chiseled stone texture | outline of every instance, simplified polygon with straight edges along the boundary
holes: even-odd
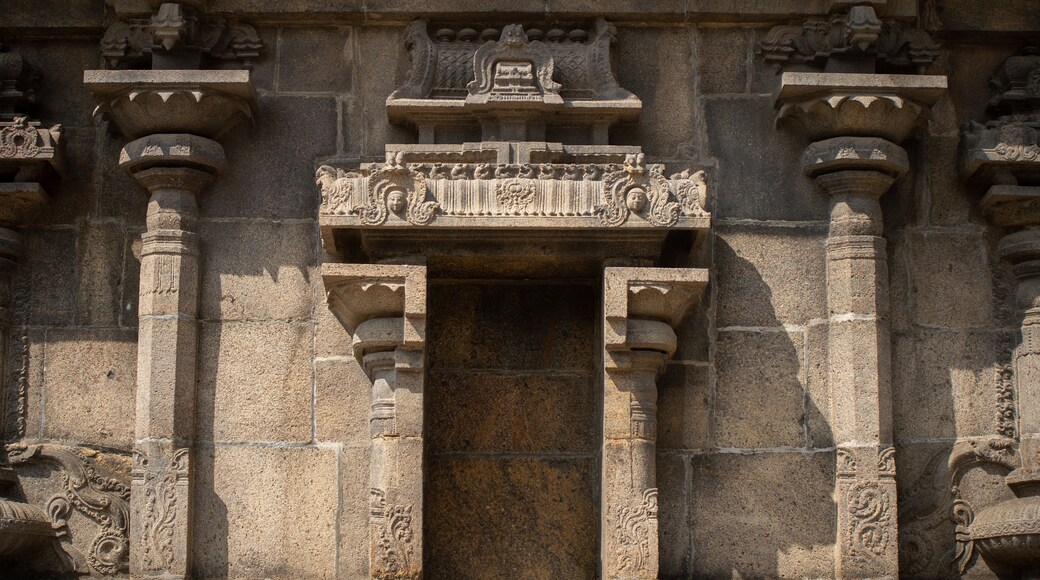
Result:
[[[693,554],[691,577],[832,577],[833,565],[836,514],[833,497],[834,453],[786,453],[716,454],[693,456],[690,513]]]
[[[203,254],[201,273],[200,318],[206,320],[295,320],[309,319],[312,311],[312,280],[317,231],[312,223],[298,222],[244,222],[219,220],[205,222],[199,230],[208,251]]]
[[[196,434],[200,441],[310,441],[312,433],[312,325],[307,323],[267,322],[200,323]]]
[[[335,535],[339,489],[338,453],[335,449],[322,447],[271,447],[247,445],[219,445],[199,448],[195,455],[195,522],[193,540],[195,577],[200,578],[226,578],[247,579],[261,577],[274,579],[331,578],[335,576]]]
[[[804,360],[804,335],[800,332],[789,333],[781,331],[758,332],[738,331],[724,331],[719,333],[716,357],[717,389],[715,409],[716,446],[724,448],[759,448],[782,447],[803,448],[806,444],[805,423],[807,399]]]
[[[793,227],[774,227],[735,225],[718,225],[715,234],[713,271],[717,304],[715,324],[718,328],[736,327],[776,327],[788,324],[805,324],[814,319],[823,319],[827,316],[825,279],[826,273],[825,226]]]
[[[30,358],[30,363],[43,366],[41,395],[42,409],[41,436],[50,439],[93,442],[104,446],[129,448],[133,441],[136,378],[137,336],[133,330],[71,328],[48,330],[42,356]]]

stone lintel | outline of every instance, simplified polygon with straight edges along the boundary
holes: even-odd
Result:
[[[106,114],[128,138],[134,139],[155,133],[185,133],[216,139],[243,121],[252,121],[257,99],[249,70],[90,70],[84,72],[84,83],[98,104],[95,114]]]
[[[860,73],[784,72],[781,78],[781,83],[774,95],[774,106],[778,109],[777,122],[791,122],[811,138],[819,140],[839,136],[877,136],[900,144],[926,117],[931,106],[946,92],[948,78],[938,75],[897,75]]]

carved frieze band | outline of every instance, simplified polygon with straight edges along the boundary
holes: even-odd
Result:
[[[441,164],[405,164],[394,158],[384,166],[356,171],[346,171],[326,166],[317,169],[316,180],[322,191],[321,216],[357,216],[358,225],[435,225],[438,217],[490,217],[521,218],[529,216],[556,218],[586,218],[602,226],[612,227],[635,224],[653,227],[674,227],[686,218],[701,219],[709,216],[705,209],[707,188],[703,172],[675,174],[666,179],[660,165],[647,165],[640,154],[628,156],[625,164],[519,165],[456,164],[449,167]]]

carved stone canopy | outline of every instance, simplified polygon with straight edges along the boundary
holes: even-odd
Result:
[[[610,49],[616,34],[615,26],[601,19],[589,26],[543,27],[512,24],[502,27],[444,27],[435,27],[422,20],[412,22],[405,32],[411,59],[410,79],[387,98],[387,112],[391,122],[417,125],[422,143],[440,142],[436,132],[444,127],[481,126],[483,140],[545,141],[546,123],[585,128],[591,131],[594,144],[606,144],[608,127],[619,121],[637,119],[642,105],[637,97],[619,86],[611,70]]]

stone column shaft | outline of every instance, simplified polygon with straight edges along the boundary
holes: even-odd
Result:
[[[601,555],[602,577],[609,579],[656,579],[659,572],[658,490],[656,481],[657,379],[676,348],[677,338],[674,330],[689,308],[697,302],[707,282],[707,270],[607,267],[604,271],[604,375],[604,388],[601,501]]]
[[[891,365],[887,258],[879,197],[889,189],[895,178],[883,172],[859,169],[817,174],[815,182],[831,195],[831,217],[827,246],[828,356],[829,361],[828,377],[832,399],[832,426],[836,448],[836,479],[837,519],[836,576],[844,578],[898,577],[898,540],[894,449],[892,442]]]
[[[322,271],[330,308],[353,335],[353,353],[371,381],[372,402],[370,420],[371,441],[369,513],[369,577],[380,579],[417,579],[422,577],[424,390],[426,294],[426,268],[419,265],[324,264]]]
[[[123,165],[150,193],[145,232],[142,236],[139,311],[138,377],[134,453],[130,509],[130,567],[133,577],[189,577],[191,573],[191,494],[195,403],[199,254],[197,197],[223,163],[223,153],[218,143],[192,135],[151,135],[128,144],[121,157]],[[211,171],[183,165],[170,154],[181,155],[186,147],[195,154],[197,163]]]

